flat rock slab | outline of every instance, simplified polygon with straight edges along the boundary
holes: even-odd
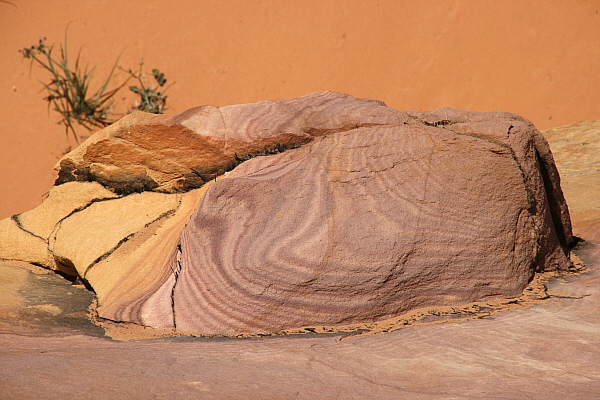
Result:
[[[91,322],[88,308],[92,302],[94,295],[79,282],[74,284],[51,272],[41,268],[30,265],[10,263],[0,263],[0,331],[29,335],[37,335],[70,336],[77,333],[101,337],[104,336],[104,330]]]

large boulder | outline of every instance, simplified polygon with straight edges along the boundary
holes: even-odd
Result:
[[[287,100],[221,107],[199,107],[171,117],[136,113],[94,135],[58,163],[59,178],[50,195],[66,185],[103,185],[100,198],[54,214],[63,216],[54,225],[34,211],[0,224],[0,238],[5,225],[35,244],[37,251],[29,260],[12,245],[0,244],[0,257],[36,262],[77,274],[91,285],[97,294],[99,317],[199,335],[236,335],[246,333],[268,333],[305,326],[326,326],[382,320],[419,307],[458,304],[490,298],[518,296],[536,272],[569,267],[568,247],[572,239],[569,213],[561,191],[559,177],[547,142],[527,119],[504,112],[478,113],[445,108],[429,112],[399,112],[378,101],[359,99],[332,91]]]

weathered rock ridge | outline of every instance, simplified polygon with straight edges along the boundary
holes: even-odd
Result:
[[[42,206],[0,222],[0,258],[28,261],[83,278],[97,292],[99,317],[199,335],[231,335],[272,332],[305,326],[342,324],[382,320],[418,307],[464,303],[489,298],[518,296],[536,272],[569,267],[568,246],[572,240],[569,215],[548,143],[528,120],[505,112],[478,113],[445,108],[426,112],[399,112],[378,101],[355,98],[335,92],[321,92],[294,99],[221,107],[198,107],[174,116],[132,115],[99,132],[58,162],[59,179]]]

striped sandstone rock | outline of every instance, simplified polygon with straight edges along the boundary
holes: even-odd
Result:
[[[516,115],[502,112],[481,113],[447,109],[424,112],[392,110],[379,101],[360,99],[334,92],[321,92],[294,99],[223,107],[198,107],[173,116],[132,115],[97,133],[59,162],[57,187],[95,181],[115,195],[73,211],[54,228],[43,226],[50,252],[58,264],[72,268],[97,291],[99,317],[199,335],[230,335],[268,333],[305,326],[332,326],[386,319],[418,307],[459,304],[484,299],[518,296],[536,272],[569,267],[570,217],[560,186],[560,180],[548,144],[530,122]],[[35,220],[27,218],[27,226],[35,226]]]

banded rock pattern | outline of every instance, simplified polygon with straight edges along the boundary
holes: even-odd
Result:
[[[175,116],[132,115],[97,133],[58,163],[59,177],[55,190],[66,185],[102,184],[111,197],[75,210],[54,227],[46,243],[57,265],[69,265],[97,291],[99,317],[199,335],[232,335],[273,332],[305,326],[331,326],[385,319],[417,307],[465,303],[488,298],[518,296],[536,271],[568,268],[568,246],[572,240],[569,213],[560,188],[560,181],[548,144],[531,123],[516,115],[501,112],[481,113],[444,109],[426,112],[399,112],[378,101],[353,98],[336,92],[323,92],[287,100],[221,107],[199,107]]]

